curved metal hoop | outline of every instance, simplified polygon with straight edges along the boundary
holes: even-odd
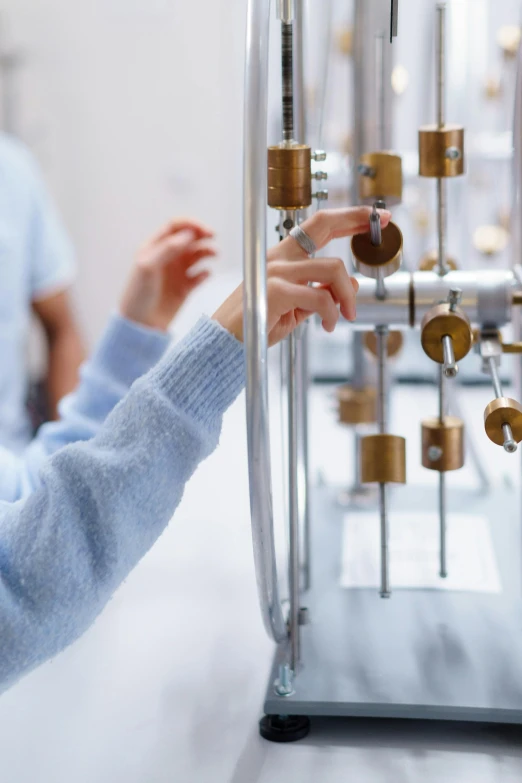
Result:
[[[279,643],[289,637],[281,605],[275,554],[268,403],[267,343],[266,208],[266,177],[268,70],[270,0],[249,0],[247,14],[244,134],[244,333],[246,351],[246,406],[251,518],[256,577],[263,621],[269,636]]]

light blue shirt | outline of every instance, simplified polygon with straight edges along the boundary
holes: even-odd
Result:
[[[0,133],[0,444],[18,452],[31,438],[31,429],[26,407],[28,380],[27,349],[31,312],[31,303],[68,287],[72,281],[74,273],[74,258],[72,248],[44,185],[36,163],[27,149],[19,142]]]

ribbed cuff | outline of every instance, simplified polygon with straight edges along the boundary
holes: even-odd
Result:
[[[245,376],[244,346],[215,321],[203,316],[189,333],[170,351],[149,376],[177,406],[206,427],[212,426],[223,414],[244,388]]]
[[[102,338],[90,360],[91,366],[99,369],[105,374],[127,386],[146,373],[160,360],[170,343],[170,338],[168,334],[140,325],[119,315],[115,314],[111,318]]]

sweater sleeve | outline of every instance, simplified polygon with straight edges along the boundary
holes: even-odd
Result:
[[[114,315],[111,320],[105,333],[93,355],[80,370],[80,381],[76,390],[62,400],[59,406],[60,420],[43,425],[27,449],[19,456],[0,446],[0,500],[14,501],[25,497],[40,484],[39,471],[44,460],[64,446],[77,441],[90,439],[97,433],[108,415],[129,390],[133,382],[148,371],[159,361],[170,341],[166,334],[139,325],[120,316]]]
[[[89,627],[116,589],[161,534],[182,497],[185,485],[201,461],[217,446],[223,414],[243,387],[244,367],[243,346],[215,322],[204,318],[150,373],[137,381],[127,396],[110,415],[101,430],[92,440],[67,446],[45,461],[41,471],[41,486],[26,499],[12,504],[0,502],[0,688],[5,689],[22,675],[65,648]]]

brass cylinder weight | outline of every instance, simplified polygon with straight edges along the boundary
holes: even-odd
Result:
[[[445,125],[440,128],[436,125],[429,125],[419,128],[419,174],[424,177],[443,178],[459,176],[464,173],[464,128],[456,125]]]
[[[290,142],[268,148],[268,206],[278,210],[298,210],[308,208],[312,202],[311,148],[309,146]]]
[[[364,437],[360,442],[361,472],[361,483],[406,483],[406,442],[403,437],[387,434],[377,434]]]
[[[452,416],[445,416],[442,423],[438,417],[433,417],[422,421],[422,465],[428,469],[443,472],[458,470],[464,466],[464,428],[462,420]]]
[[[440,364],[444,364],[444,355],[443,338],[448,335],[452,340],[455,361],[461,361],[469,352],[473,343],[473,334],[469,320],[464,312],[458,309],[451,311],[451,305],[445,303],[434,306],[425,316],[421,325],[421,342],[423,350],[431,360]]]
[[[359,173],[359,196],[362,203],[371,204],[380,200],[384,201],[389,207],[401,203],[403,182],[402,175],[402,161],[401,157],[388,152],[374,152],[361,155],[358,169]]]
[[[360,234],[353,237],[351,243],[351,247],[355,268],[363,275],[374,279],[385,278],[395,273],[401,267],[403,240],[402,233],[395,223],[391,222],[381,231],[382,240],[380,245],[373,245],[370,233]]]
[[[339,417],[340,422],[347,425],[370,424],[374,423],[377,418],[377,402],[376,389],[372,387],[363,387],[359,389],[351,386],[343,386],[338,389],[337,394]]]

